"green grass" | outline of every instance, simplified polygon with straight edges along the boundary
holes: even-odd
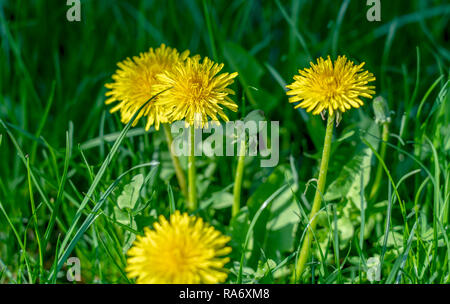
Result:
[[[133,129],[121,124],[118,115],[111,115],[104,103],[105,83],[109,81],[117,62],[162,43],[225,63],[225,71],[239,71],[233,99],[240,105],[237,113],[228,112],[232,120],[241,119],[255,109],[263,110],[267,120],[280,120],[280,162],[276,168],[261,168],[258,157],[246,157],[242,182],[241,210],[231,218],[237,157],[197,157],[199,208],[195,213],[232,238],[228,283],[288,283],[300,248],[314,194],[326,122],[288,104],[284,89],[297,71],[319,56],[344,54],[356,62],[366,61],[366,68],[376,75],[377,94],[385,97],[392,112],[385,157],[380,155],[382,126],[376,123],[371,100],[361,108],[345,114],[333,137],[327,185],[316,231],[313,252],[301,281],[305,283],[371,283],[366,279],[372,257],[381,261],[381,280],[372,283],[450,283],[449,207],[450,193],[449,17],[450,6],[442,1],[382,1],[382,22],[367,22],[365,1],[209,1],[179,0],[157,1],[82,1],[82,22],[67,22],[65,1],[0,1],[0,283],[31,283],[66,282],[66,258],[77,257],[81,260],[82,283],[129,283],[125,273],[126,252],[134,238],[155,221],[160,214],[167,216],[176,209],[186,210],[186,203],[180,191],[162,130],[145,132],[141,123]],[[125,186],[142,173],[143,185],[133,209],[123,215],[117,204]],[[371,195],[379,165],[382,176],[376,193]],[[180,159],[186,170],[187,158]]]

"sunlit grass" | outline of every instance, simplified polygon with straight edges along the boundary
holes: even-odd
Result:
[[[359,109],[349,112],[334,131],[326,186],[313,240],[312,252],[300,281],[304,283],[369,283],[368,274],[375,260],[381,263],[381,279],[372,283],[446,283],[450,281],[449,205],[450,201],[449,53],[447,45],[449,5],[419,1],[383,3],[382,22],[368,22],[365,17],[367,7],[361,1],[263,1],[264,5],[257,1],[82,1],[82,22],[67,22],[65,16],[67,7],[59,1],[35,1],[33,5],[18,5],[13,1],[0,1],[0,267],[0,283],[66,282],[67,257],[79,257],[83,283],[132,283],[125,273],[127,252],[135,238],[162,215],[166,217],[178,210],[187,211],[185,199],[179,187],[163,130],[144,130],[144,122],[131,129],[132,120],[125,126],[104,104],[105,84],[114,72],[116,62],[162,43],[225,63],[224,72],[239,72],[233,86],[238,112],[227,112],[231,121],[241,119],[254,110],[263,110],[267,120],[280,120],[280,163],[274,168],[261,168],[258,157],[244,157],[238,173],[240,200],[236,204],[233,192],[239,157],[196,157],[198,209],[192,212],[232,239],[227,283],[289,283],[305,234],[315,191],[326,122],[288,104],[285,87],[297,70],[308,66],[311,59],[321,56],[343,54],[356,63],[366,62],[366,68],[376,75],[376,94],[384,97],[391,111],[388,135],[383,136],[383,125],[376,122],[371,100]],[[118,202],[126,186],[140,188],[132,209],[121,208]],[[180,157],[181,168],[187,173],[187,157]],[[134,176],[143,176],[142,185],[136,186]],[[382,137],[387,151],[381,153]],[[378,169],[382,179],[376,179]]]

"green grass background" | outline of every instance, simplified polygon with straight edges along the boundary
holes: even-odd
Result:
[[[284,87],[296,72],[320,56],[345,54],[357,63],[365,61],[367,69],[376,75],[377,94],[385,97],[392,112],[386,156],[382,163],[382,180],[375,198],[369,199],[378,163],[381,128],[374,120],[371,100],[363,107],[345,114],[334,135],[325,199],[319,220],[312,256],[301,283],[369,283],[367,275],[374,257],[381,261],[381,279],[372,283],[448,283],[450,250],[448,221],[450,136],[448,88],[449,70],[449,25],[450,5],[444,1],[382,1],[381,22],[367,22],[365,1],[258,1],[254,0],[218,1],[173,0],[161,1],[81,1],[81,22],[67,22],[65,1],[0,0],[0,283],[66,282],[67,257],[78,257],[81,261],[82,283],[132,283],[125,275],[126,251],[136,234],[155,221],[160,214],[167,216],[176,209],[185,210],[185,201],[179,190],[162,132],[144,131],[142,124],[125,132],[117,114],[110,115],[104,103],[105,84],[114,72],[117,62],[163,44],[225,62],[225,71],[239,71],[239,76],[234,86],[239,112],[229,113],[230,119],[241,119],[255,109],[263,110],[267,120],[280,120],[280,162],[276,168],[261,168],[258,156],[246,158],[240,213],[231,219],[232,190],[237,159],[230,157],[202,157],[197,160],[200,207],[195,213],[232,238],[229,283],[288,283],[293,268],[312,200],[324,133],[324,121],[288,104]],[[125,185],[138,188],[141,176],[143,185],[138,198],[126,193]],[[119,210],[118,201],[135,201],[133,210]]]

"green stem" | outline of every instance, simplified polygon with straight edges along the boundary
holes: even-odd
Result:
[[[176,175],[180,188],[182,192],[186,199],[188,195],[185,176],[182,167],[181,167],[179,159],[172,149],[173,138],[169,127],[169,124],[164,123],[163,126],[168,145],[168,149],[169,149],[173,165],[174,165]]]
[[[335,114],[328,116],[327,125],[322,156],[320,167],[318,182],[317,188],[315,194],[313,204],[309,218],[309,226],[306,228],[308,229],[304,238],[295,271],[293,277],[293,281],[297,282],[304,270],[309,254],[314,231],[316,224],[317,220],[316,215],[320,209],[322,196],[324,192],[328,167],[329,158],[330,154],[332,137]]]
[[[378,164],[375,179],[371,192],[369,196],[369,200],[372,201],[376,199],[381,182],[383,169],[381,162],[378,162]],[[380,156],[384,161],[386,151],[387,143],[387,142],[389,138],[389,123],[385,122],[384,124],[383,122],[382,140],[380,148]]]
[[[236,216],[240,209],[240,202],[242,183],[244,171],[245,156],[246,146],[245,140],[242,140],[240,144],[240,149],[237,168],[234,185],[233,195],[234,197],[232,208],[232,217]]]
[[[38,223],[35,205],[33,192],[32,189],[32,184],[30,170],[29,160],[28,156],[26,160],[27,162],[27,172],[30,200],[31,207],[33,222],[34,220],[34,226],[35,234],[38,246],[39,258],[39,279],[41,279],[41,274],[42,276],[44,268],[44,264],[43,260],[44,254],[43,249],[41,245],[41,239],[40,234],[38,228]]]
[[[189,189],[188,194],[189,198],[188,203],[188,208],[192,211],[197,209],[198,205],[197,201],[196,180],[195,155],[195,128],[193,124],[190,127],[190,147],[189,145],[190,151],[188,161],[188,177]]]

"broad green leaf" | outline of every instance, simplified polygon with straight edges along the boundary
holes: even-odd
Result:
[[[233,249],[231,255],[234,260],[239,260],[242,254],[242,245],[245,243],[246,235],[250,225],[249,213],[247,207],[243,207],[236,216],[232,218],[229,227],[227,227],[228,232],[227,234],[231,236],[230,245]],[[247,245],[247,253],[246,258],[248,258],[253,247],[253,238],[251,235]]]
[[[338,219],[337,223],[337,227],[339,232],[339,240],[341,244],[342,245],[346,243],[353,237],[354,231],[354,227],[351,221],[351,220],[346,217],[343,217]]]
[[[339,173],[330,184],[325,192],[324,199],[328,201],[344,198],[350,199],[356,206],[360,207],[361,197],[361,174],[363,174],[363,186],[366,187],[370,181],[371,161],[373,154],[372,150],[361,142],[359,137],[356,137],[357,144],[354,152],[349,161],[340,169]],[[379,127],[371,120],[364,116],[360,124],[361,135],[372,144],[376,147],[378,146]],[[348,151],[345,151],[346,157],[348,159]]]
[[[379,124],[385,123],[388,122],[388,124],[391,120],[390,117],[391,113],[388,106],[387,101],[381,96],[379,96],[374,99],[372,106],[373,105],[374,112],[375,116],[375,122]]]
[[[124,208],[132,209],[134,208],[139,197],[142,186],[144,181],[144,177],[142,174],[138,174],[132,178],[132,180],[129,184],[125,185],[123,190],[118,199],[117,203],[120,209],[126,209]]]
[[[124,254],[126,254],[126,253],[131,247],[136,238],[136,234],[132,232],[127,230],[125,233],[124,238],[124,244],[122,248]],[[135,229],[135,230],[137,229],[137,225],[135,221],[133,219],[131,223],[131,228]]]
[[[129,213],[120,209],[116,207],[114,207],[114,213],[116,221],[120,223],[125,225],[129,225],[130,223],[130,217]]]
[[[212,208],[217,209],[222,209],[227,208],[232,206],[233,202],[233,196],[231,193],[224,191],[221,191],[213,193],[212,198],[213,202],[212,203]]]
[[[372,155],[370,148],[364,148],[357,153],[342,169],[337,179],[332,182],[325,193],[324,199],[329,201],[341,198],[345,198],[352,199],[356,205],[360,199],[361,179],[361,172],[363,172],[364,187],[368,184],[370,176],[370,163]]]
[[[398,250],[402,250],[400,249],[403,248],[403,234],[396,232],[390,232],[388,235],[387,243],[386,246],[389,247],[395,246]],[[381,236],[378,241],[378,246],[382,247],[384,242],[384,236]]]
[[[447,153],[448,156],[450,149],[450,125],[446,125],[448,126],[442,126],[440,132],[441,130],[441,135],[443,139],[442,144],[443,151]]]
[[[256,282],[262,279],[271,273],[273,269],[277,266],[277,264],[274,260],[270,259],[266,260],[268,261],[260,261],[259,260],[257,269],[254,275],[255,280],[255,284]]]
[[[257,242],[261,244],[268,258],[276,257],[276,252],[284,252],[293,250],[293,246],[295,239],[295,234],[299,220],[300,209],[294,199],[293,194],[298,188],[294,182],[292,173],[288,166],[278,166],[267,179],[264,184],[260,185],[247,202],[251,215],[255,214],[258,209],[265,200],[277,190],[285,185],[292,185],[287,187],[276,197],[261,215],[259,220],[255,226],[254,235]],[[259,257],[259,251],[254,254]]]

